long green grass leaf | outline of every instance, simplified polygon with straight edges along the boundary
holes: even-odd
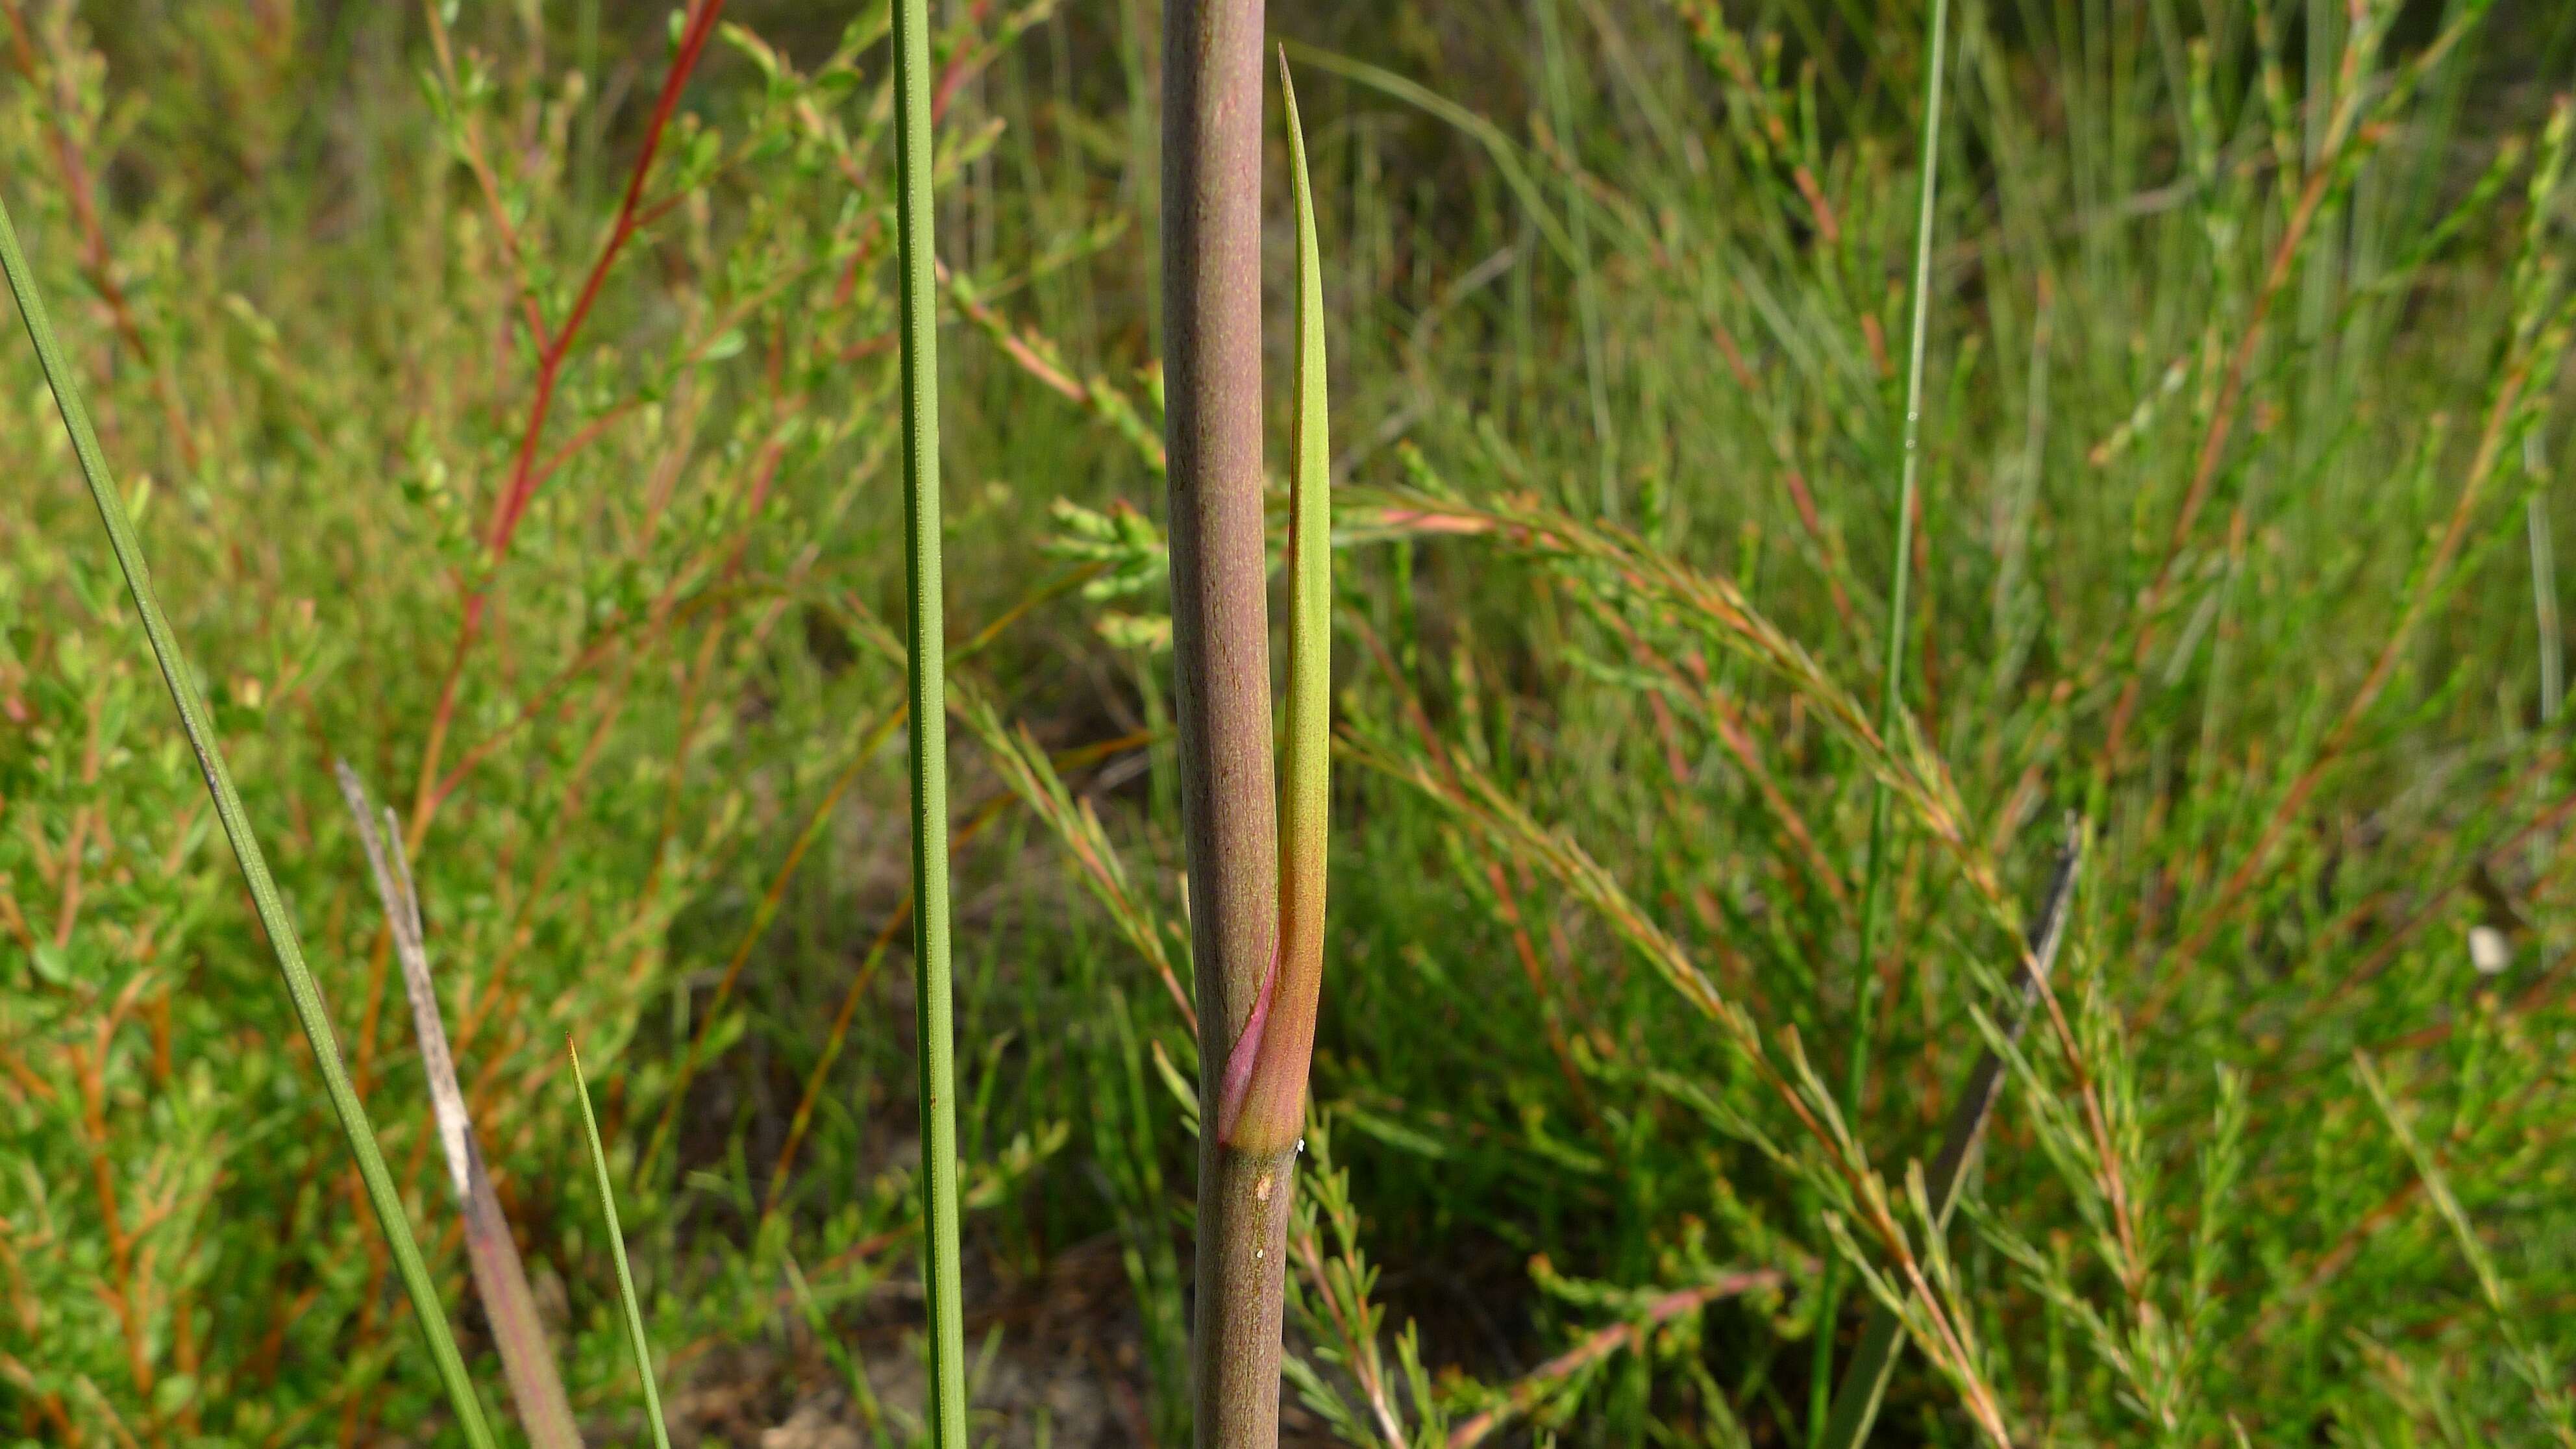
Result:
[[[495,1443],[456,1346],[436,1290],[407,1223],[400,1197],[346,1068],[323,996],[305,960],[300,940],[224,761],[208,708],[155,592],[147,562],[87,412],[72,365],[65,356],[4,202],[0,202],[0,266],[16,301],[155,658],[280,968],[293,1006],[412,1305],[460,1429],[474,1449],[487,1449]]]
[[[1889,603],[1878,714],[1878,735],[1887,739],[1902,709],[1904,651],[1906,647],[1915,514],[1919,483],[1919,438],[1929,314],[1932,247],[1936,212],[1948,0],[1933,0],[1929,15],[1915,251],[1901,477],[1888,591]],[[1888,860],[1889,791],[1883,781],[1873,785],[1866,857],[1845,1105],[1846,1116],[1857,1123],[1865,1098],[1876,1003],[1876,970]],[[1833,1328],[1840,1290],[1830,1271],[1815,1349],[1811,1424],[1825,1425],[1832,1374]],[[1830,1435],[1810,1438],[1831,1449]]]
[[[621,1306],[638,1371],[647,1417],[656,1449],[670,1449],[655,1373],[650,1344],[632,1277],[616,1207],[612,1180],[576,1045],[567,1038],[567,1048],[576,1085],[587,1144],[594,1169],[607,1237],[620,1294]]]
[[[1467,136],[1490,156],[1507,185],[1554,251],[1570,266],[1578,265],[1582,255],[1564,220],[1556,215],[1519,145],[1489,119],[1408,77],[1375,65],[1291,39],[1281,47],[1292,58],[1340,76],[1416,108]]]

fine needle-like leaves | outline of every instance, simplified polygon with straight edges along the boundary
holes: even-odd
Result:
[[[325,1001],[305,960],[299,936],[266,862],[220,749],[210,712],[154,591],[150,571],[81,395],[75,373],[61,346],[4,202],[0,204],[0,266],[13,294],[159,668],[286,984],[289,995],[421,1328],[460,1429],[473,1449],[490,1449],[494,1441],[372,1128],[346,1070]]]
[[[621,1306],[639,1375],[645,1407],[655,1449],[670,1448],[653,1366],[651,1350],[623,1241],[609,1168],[597,1126],[577,1048],[568,1036],[567,1048],[577,1089],[586,1141],[594,1170],[606,1232],[620,1294]]]

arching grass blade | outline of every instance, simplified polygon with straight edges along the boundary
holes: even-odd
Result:
[[[462,1434],[475,1449],[490,1449],[494,1440],[463,1364],[433,1283],[410,1231],[399,1194],[347,1071],[319,986],[305,962],[299,936],[273,879],[220,750],[211,716],[154,590],[148,566],[79,391],[76,375],[59,342],[4,202],[0,204],[0,267],[14,296],[158,665],[287,986],[289,996],[395,1262]]]

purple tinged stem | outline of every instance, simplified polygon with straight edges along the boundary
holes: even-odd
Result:
[[[1251,1018],[1274,944],[1277,876],[1263,507],[1260,263],[1264,5],[1258,0],[1167,0],[1163,21],[1162,265],[1170,549],[1178,753],[1200,1034],[1202,1122],[1221,1122],[1222,1064]],[[1195,1443],[1202,1449],[1268,1449],[1277,1439],[1289,1155],[1245,1153],[1201,1132],[1193,1338]]]

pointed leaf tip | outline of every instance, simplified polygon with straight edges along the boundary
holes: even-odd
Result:
[[[1291,582],[1285,731],[1280,750],[1279,922],[1261,991],[1225,1066],[1218,1130],[1222,1142],[1244,1151],[1286,1151],[1299,1137],[1320,993],[1329,815],[1331,546],[1327,368],[1320,256],[1304,136],[1284,47],[1279,58],[1288,134],[1297,238],[1295,421],[1287,566]]]

